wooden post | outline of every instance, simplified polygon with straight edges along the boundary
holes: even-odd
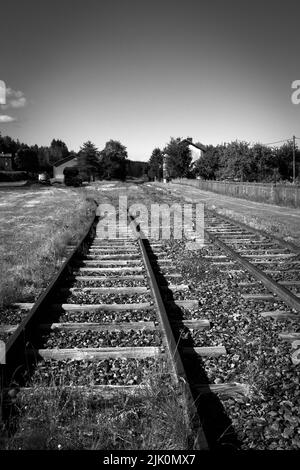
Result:
[[[167,161],[168,156],[169,155],[165,154],[163,156],[163,182],[166,183],[168,178],[168,174]]]
[[[296,170],[295,153],[295,136],[293,136],[293,184],[295,184],[296,174]]]

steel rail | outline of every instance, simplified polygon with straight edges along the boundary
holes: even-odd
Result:
[[[283,247],[288,248],[295,252],[295,257],[300,255],[300,246],[288,241],[284,240],[276,235],[270,234],[260,229],[255,228],[235,219],[233,219],[228,216],[219,213],[215,210],[205,207],[205,211],[215,216],[217,216],[225,221],[236,224],[238,226],[253,233],[272,239],[276,242]],[[165,192],[166,194],[166,188],[161,188]],[[196,203],[196,201],[193,202]]]
[[[234,224],[246,230],[255,234],[260,235],[266,238],[273,240],[283,247],[291,250],[295,252],[295,256],[300,255],[300,247],[295,244],[291,242],[286,241],[281,238],[276,236],[277,235],[270,234],[260,229],[255,228],[248,225],[240,221],[238,221],[227,216],[219,213],[214,210],[206,208],[205,211],[213,215],[213,216],[217,215],[221,219],[232,224]]]
[[[11,380],[16,378],[16,376],[22,367],[27,364],[26,349],[28,345],[33,343],[34,337],[38,334],[37,329],[38,324],[47,311],[56,292],[57,288],[62,281],[64,277],[69,275],[72,263],[79,252],[84,253],[86,249],[86,245],[95,234],[98,217],[95,212],[91,221],[86,231],[77,244],[68,255],[59,270],[54,276],[47,287],[42,293],[34,304],[28,314],[21,322],[16,330],[9,339],[6,345],[5,355],[6,363],[0,366],[2,387],[8,386]],[[42,321],[45,322],[45,317]]]
[[[29,369],[31,363],[34,358],[30,358],[27,353],[29,348],[34,344],[36,339],[39,335],[39,324],[47,322],[49,307],[52,303],[58,288],[70,274],[72,265],[79,253],[84,253],[91,238],[95,236],[97,222],[99,217],[94,214],[89,226],[76,246],[72,248],[59,270],[39,297],[27,315],[21,322],[7,342],[6,347],[6,364],[1,364],[0,368],[1,376],[1,387],[3,391],[15,381],[22,378],[24,367]],[[194,441],[194,449],[208,450],[208,445],[198,413],[196,405],[178,349],[161,295],[159,287],[147,252],[146,239],[140,236],[138,242],[157,312],[165,338],[165,343],[172,368],[174,383],[178,385],[185,403],[185,408],[191,429],[196,437]]]
[[[212,242],[220,247],[223,251],[227,252],[230,256],[236,260],[245,268],[258,279],[271,291],[277,295],[287,304],[292,308],[300,312],[300,299],[290,291],[284,287],[285,286],[280,285],[267,274],[243,257],[232,248],[222,241],[216,236],[209,232],[210,231],[205,230],[205,232],[209,238]]]
[[[134,217],[129,214],[129,219],[134,225],[134,229],[138,235],[138,241],[152,294],[161,325],[161,327],[165,334],[166,344],[170,361],[174,372],[173,376],[178,386],[180,387],[182,395],[185,401],[187,411],[190,425],[196,436],[194,444],[194,448],[200,450],[208,450],[208,444],[198,413],[197,409],[184,367],[183,363],[178,350],[178,345],[175,340],[158,284],[146,249],[148,240],[140,229],[139,225],[134,221]]]

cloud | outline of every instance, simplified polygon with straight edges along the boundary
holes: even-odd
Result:
[[[6,104],[1,106],[2,109],[15,108],[20,108],[26,106],[27,102],[27,100],[23,92],[19,90],[17,91],[16,91],[11,88],[7,87],[6,90]]]
[[[10,104],[12,108],[18,108],[26,106],[27,102],[27,101],[25,97],[21,97],[17,100],[11,100]]]
[[[15,118],[12,117],[7,115],[0,115],[0,123],[6,123],[15,121]]]

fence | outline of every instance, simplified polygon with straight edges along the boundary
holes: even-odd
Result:
[[[233,182],[221,181],[203,180],[181,178],[173,180],[172,182],[194,186],[200,189],[235,197],[247,199],[254,201],[293,207],[300,207],[300,186],[298,186],[268,183],[251,183]]]

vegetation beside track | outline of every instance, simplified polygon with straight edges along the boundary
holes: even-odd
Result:
[[[34,301],[48,284],[51,278],[58,269],[67,253],[66,249],[69,244],[75,244],[85,232],[96,208],[95,202],[85,189],[49,188],[31,188],[17,191],[10,190],[1,192],[0,197],[1,213],[0,220],[1,224],[0,233],[0,308],[15,302]]]
[[[76,390],[62,384],[58,387],[41,389],[38,381],[34,382],[32,392],[25,394],[20,394],[14,401],[14,405],[17,410],[16,419],[10,422],[10,431],[14,431],[11,437],[3,436],[0,442],[0,449],[15,450],[127,450],[146,449],[187,450],[189,446],[189,430],[184,410],[179,404],[181,399],[178,390],[174,389],[167,375],[159,368],[156,373],[152,373],[145,381],[145,394],[140,398],[134,395],[130,397],[121,396],[112,406],[111,402],[102,399],[96,394]]]

